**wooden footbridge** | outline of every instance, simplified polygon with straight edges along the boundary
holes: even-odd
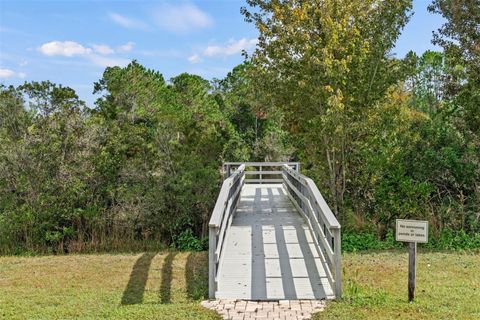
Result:
[[[209,295],[211,299],[278,300],[317,299],[337,299],[341,297],[341,256],[340,225],[330,209],[313,181],[300,173],[300,163],[264,162],[266,163],[224,163],[224,181],[209,223]]]

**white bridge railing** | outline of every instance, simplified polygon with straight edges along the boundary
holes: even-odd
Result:
[[[240,165],[233,174],[229,175],[223,182],[222,186],[209,223],[209,297],[214,299],[217,286],[217,279],[219,264],[223,251],[223,245],[227,230],[231,224],[236,207],[240,198],[240,194],[245,180],[245,165]]]
[[[232,169],[236,169],[242,165],[245,165],[245,175],[247,176],[245,180],[246,183],[283,183],[282,174],[283,174],[282,167],[286,164],[298,171],[300,170],[300,163],[296,162],[227,162],[223,164],[224,179],[229,177],[231,175]]]
[[[209,223],[209,298],[214,299],[217,286],[217,278],[226,233],[232,221],[244,183],[282,183],[293,203],[306,220],[313,235],[316,247],[323,263],[327,264],[326,272],[328,280],[334,290],[336,298],[340,300],[342,293],[341,262],[341,230],[340,225],[315,184],[313,180],[299,173],[300,166],[298,162],[228,162],[223,165],[224,175],[224,180]]]
[[[341,252],[341,228],[337,219],[328,206],[313,180],[301,174],[286,164],[283,167],[283,178],[284,184],[290,198],[298,210],[305,218],[313,235],[316,246],[322,258],[327,264],[329,268],[325,268],[329,282],[334,290],[336,298],[340,300],[342,293]]]

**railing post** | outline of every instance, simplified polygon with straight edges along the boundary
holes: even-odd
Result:
[[[342,278],[341,255],[341,229],[339,228],[335,228],[334,230],[333,228],[334,244],[334,253],[335,275],[335,292],[336,298],[337,300],[341,299],[342,295]]]
[[[262,184],[262,175],[260,172],[259,178],[260,180],[260,184]],[[262,167],[260,164],[259,169],[259,171],[262,172]]]
[[[229,164],[224,164],[224,175],[223,180],[226,180],[229,176],[230,178],[231,172],[231,165]]]
[[[217,238],[218,228],[210,225],[209,230],[209,298],[211,299],[215,299],[216,285],[216,279],[215,281],[216,273],[216,259],[215,254],[217,242]]]

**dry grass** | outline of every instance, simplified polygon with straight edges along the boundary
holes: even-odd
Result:
[[[480,319],[480,255],[474,254],[427,252],[419,252],[417,264],[417,285],[415,303],[407,304],[407,268],[408,254],[404,251],[357,254],[347,254],[343,256],[344,264],[344,298],[342,302],[331,302],[325,312],[316,315],[315,319]]]
[[[148,253],[133,255],[81,255],[30,257],[0,257],[0,318],[9,319],[97,319],[101,318],[116,319],[218,319],[217,315],[199,306],[198,301],[205,295],[208,273],[206,253],[184,253],[166,252],[160,254]]]

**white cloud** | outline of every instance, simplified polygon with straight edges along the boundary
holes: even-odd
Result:
[[[100,45],[92,45],[94,51],[100,54],[106,55],[113,54],[114,52],[114,50],[107,45],[102,44]]]
[[[135,19],[128,18],[117,13],[111,12],[109,14],[109,18],[116,23],[121,26],[125,28],[132,29],[145,29],[146,25],[141,21],[139,21]]]
[[[193,4],[187,3],[176,4],[176,5],[164,3],[154,12],[154,18],[157,25],[169,31],[180,33],[184,33],[212,26],[213,22],[212,18]]]
[[[15,74],[15,72],[9,69],[0,69],[0,78],[9,78],[14,76]]]
[[[202,57],[207,57],[222,56],[224,57],[239,54],[243,51],[247,51],[252,49],[258,44],[258,39],[254,38],[248,39],[244,38],[237,40],[231,39],[226,43],[222,45],[210,45],[206,47],[199,53],[195,53],[188,57],[188,61],[193,64],[197,63],[202,61]]]
[[[134,42],[129,42],[125,44],[118,47],[118,50],[122,52],[128,52],[132,50],[134,46]]]
[[[22,79],[26,77],[26,74],[22,72],[14,72],[13,70],[7,69],[2,68],[1,70],[0,68],[0,78],[14,78],[12,77],[22,78]]]
[[[81,44],[73,41],[53,41],[44,44],[37,49],[44,54],[50,56],[62,56],[71,57],[75,55],[83,55],[91,53],[92,49],[83,47]]]
[[[44,44],[38,48],[40,52],[48,56],[52,56],[59,55],[69,57],[78,56],[92,63],[97,66],[103,67],[122,66],[126,66],[132,60],[122,57],[114,56],[117,52],[109,46],[104,44],[100,45],[92,45],[92,48],[86,47],[78,43],[71,41],[67,41],[63,42],[59,41],[53,41]],[[120,46],[118,52],[131,50],[133,47],[133,42],[126,43],[128,44]]]
[[[244,50],[248,50],[256,46],[258,40],[254,38],[250,39],[243,38],[237,41],[231,40],[225,45],[221,46],[215,45],[211,45],[205,48],[202,55],[209,57],[216,56],[227,56],[237,54]]]
[[[197,63],[201,61],[201,57],[197,54],[194,54],[188,58],[188,61],[191,63]]]

